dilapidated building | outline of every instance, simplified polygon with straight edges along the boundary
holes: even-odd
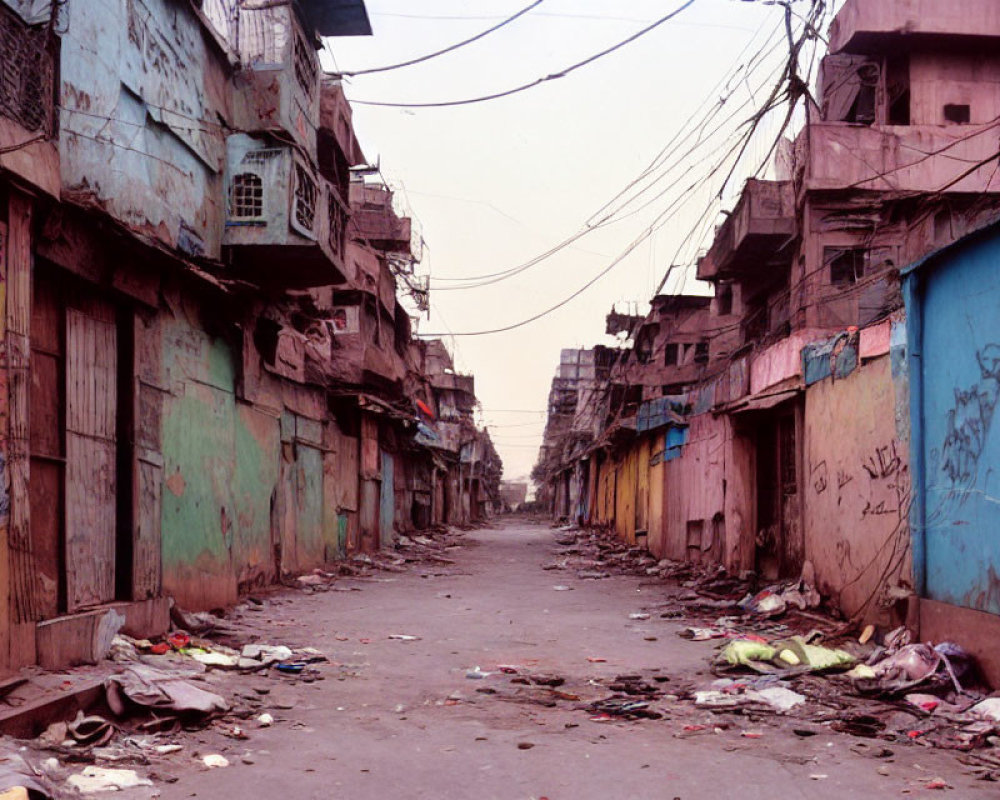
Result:
[[[997,613],[978,578],[957,592],[927,589],[924,534],[912,511],[931,502],[929,483],[914,483],[916,418],[911,413],[911,391],[919,364],[926,383],[929,368],[905,328],[914,307],[904,308],[900,270],[1000,216],[1000,186],[996,167],[1000,18],[989,0],[953,4],[846,1],[829,31],[829,50],[819,72],[817,100],[807,104],[806,123],[793,141],[777,149],[774,180],[750,179],[697,266],[697,277],[712,284],[714,297],[655,297],[647,317],[631,321],[609,316],[609,330],[627,330],[628,345],[616,352],[605,386],[604,423],[587,446],[559,450],[547,439],[538,465],[556,516],[614,528],[620,536],[666,558],[721,564],[735,572],[753,570],[765,580],[805,578],[849,618],[919,624],[930,598],[955,605],[951,612],[932,607],[937,620],[962,617],[963,608]],[[557,500],[569,475],[583,499],[571,508]],[[938,438],[929,445],[939,460],[955,448]],[[983,381],[991,380],[986,356],[979,361]],[[943,394],[969,390],[948,384]]]
[[[107,3],[8,0],[0,4],[0,241],[2,352],[0,375],[2,495],[0,533],[0,664],[5,670],[38,661],[51,666],[92,659],[110,627],[145,637],[166,630],[169,599],[190,610],[227,606],[245,592],[358,551],[390,546],[401,531],[483,516],[500,466],[487,437],[474,427],[472,377],[449,375],[463,399],[450,405],[448,420],[463,431],[444,447],[422,438],[435,427],[442,377],[425,363],[428,344],[414,339],[404,301],[426,309],[426,294],[412,274],[420,256],[409,218],[396,212],[390,188],[369,178],[340,82],[322,74],[318,54],[324,38],[371,34],[363,0],[317,0],[256,4],[224,0],[124,0]],[[455,494],[451,511],[437,486],[454,484]]]

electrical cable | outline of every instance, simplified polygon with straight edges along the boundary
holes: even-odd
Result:
[[[513,22],[541,4],[545,0],[534,0],[536,1],[497,24],[476,35],[445,48],[422,56],[397,63],[380,67],[334,73],[334,77],[352,77],[385,72],[415,65],[457,50],[481,39]]]
[[[635,195],[611,211],[596,223],[588,221],[588,227],[579,231],[544,253],[522,264],[510,269],[478,276],[469,276],[465,278],[456,278],[440,277],[435,280],[468,281],[467,285],[452,287],[434,287],[435,292],[477,288],[492,284],[516,275],[548,258],[594,230],[619,222],[642,211],[677,185],[678,180],[684,177],[706,159],[689,166],[685,171],[667,187],[641,206],[616,219],[613,218],[644,192],[650,189],[673,169],[678,166],[702,144],[708,144],[715,132],[698,144],[676,157],[665,173]],[[724,121],[723,126],[735,118],[748,103],[744,102]],[[717,109],[712,109],[708,118],[702,122],[701,127],[706,127]],[[713,155],[725,146],[724,142],[709,155]],[[625,188],[611,202],[621,197],[628,187]],[[604,203],[601,210],[606,210],[611,203]],[[695,131],[691,131],[681,141],[688,139]],[[719,102],[720,109],[728,97]],[[683,127],[672,141],[676,141],[678,135],[683,132]],[[639,179],[635,179],[629,186],[634,186]],[[694,185],[702,183],[704,179],[699,179]],[[723,130],[721,125],[714,130]],[[763,47],[757,54],[764,53]],[[647,175],[649,168],[642,173]],[[474,283],[477,278],[484,279]],[[767,38],[769,42],[773,34]],[[653,163],[659,160],[658,156]],[[591,216],[591,221],[596,214]]]
[[[692,5],[697,0],[686,0],[680,7],[632,35],[605,49],[569,66],[558,72],[547,75],[525,84],[502,91],[477,97],[451,101],[426,102],[422,103],[370,101],[351,99],[354,104],[382,107],[407,108],[433,108],[462,106],[499,99],[520,93],[550,81],[565,77],[571,73],[621,49],[675,17]]]

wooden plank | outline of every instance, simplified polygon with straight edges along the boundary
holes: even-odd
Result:
[[[114,599],[115,583],[117,451],[116,439],[117,409],[117,330],[115,324],[69,308],[66,319],[67,340],[66,465],[66,540],[67,608],[72,611]]]
[[[160,596],[162,582],[161,551],[161,515],[163,472],[163,466],[139,460],[136,467],[136,499],[135,524],[133,544],[132,587],[133,600],[142,600]]]
[[[29,461],[30,435],[29,422],[30,394],[30,362],[31,254],[32,199],[14,190],[9,196],[8,213],[5,337],[8,374],[8,440],[7,461],[10,506],[7,536],[9,547],[14,618],[19,622],[30,622],[40,618],[36,597],[37,577],[30,538]]]
[[[67,608],[74,611],[113,600],[115,592],[115,533],[116,457],[114,444],[73,434],[67,434],[66,531]]]

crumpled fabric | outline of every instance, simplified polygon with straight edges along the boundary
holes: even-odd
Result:
[[[116,715],[125,713],[126,699],[139,706],[156,709],[205,714],[228,711],[230,705],[220,696],[200,688],[174,674],[146,666],[136,665],[108,678],[104,683],[109,705]]]

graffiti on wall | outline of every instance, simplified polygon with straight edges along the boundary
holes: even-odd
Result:
[[[947,431],[941,451],[941,468],[953,485],[970,485],[976,482],[979,458],[982,454],[1000,394],[1000,344],[988,344],[975,354],[980,372],[980,380],[966,390],[955,389],[955,405],[947,414]]]
[[[884,516],[904,516],[908,511],[910,496],[909,470],[906,461],[900,453],[897,439],[873,447],[863,455],[855,469],[840,465],[833,476],[826,460],[820,461],[811,468],[810,478],[813,489],[817,496],[829,491],[835,491],[838,506],[842,506],[845,498],[851,499],[847,492],[855,493],[860,499],[860,519]]]

